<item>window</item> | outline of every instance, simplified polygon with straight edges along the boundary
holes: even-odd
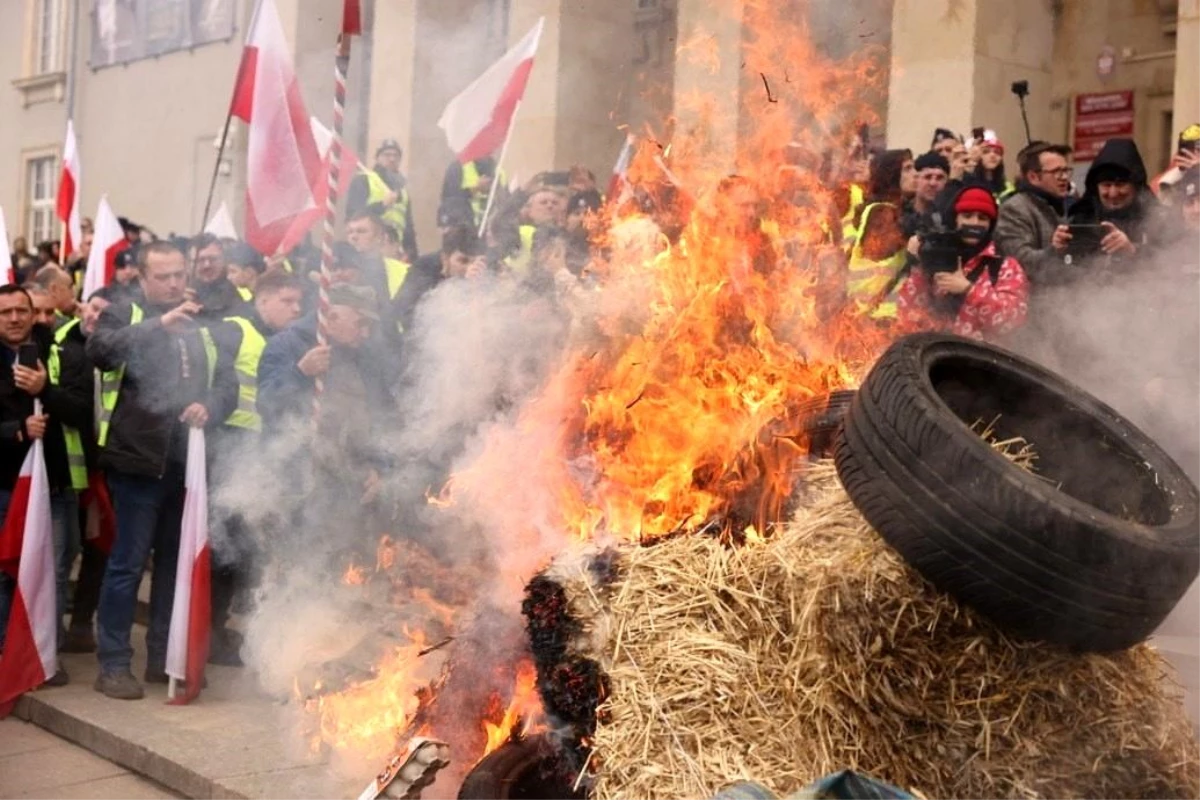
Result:
[[[33,33],[32,42],[34,50],[32,60],[32,75],[44,75],[62,71],[63,0],[33,0]]]
[[[234,36],[237,0],[92,0],[93,21],[90,66],[96,68],[125,63],[219,41],[227,41]]]
[[[29,244],[35,248],[38,243],[53,239],[55,235],[56,217],[55,212],[57,157],[51,155],[30,158],[26,160],[26,181],[25,196],[26,200],[25,231]]]

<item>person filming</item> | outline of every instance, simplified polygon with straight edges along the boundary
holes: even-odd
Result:
[[[971,338],[993,341],[1019,328],[1025,321],[1028,307],[1029,285],[1023,269],[1015,259],[998,255],[992,238],[998,214],[996,201],[988,189],[977,185],[964,188],[954,199],[954,228],[923,234],[917,261],[901,290],[898,303],[898,319],[903,328],[946,331]]]

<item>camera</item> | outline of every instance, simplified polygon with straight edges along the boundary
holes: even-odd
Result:
[[[932,227],[920,231],[920,245],[918,253],[921,268],[929,275],[945,272],[950,273],[958,271],[962,242],[958,229],[946,229],[941,221],[941,214],[933,214]]]
[[[1021,81],[1016,81],[1011,84],[1011,92],[1019,98],[1023,98],[1029,96],[1029,84],[1028,80],[1019,80]]]

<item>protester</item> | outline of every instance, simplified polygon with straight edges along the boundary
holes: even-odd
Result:
[[[1016,184],[1017,191],[1001,205],[995,233],[995,241],[1000,253],[1014,258],[1022,265],[1036,295],[1039,286],[1066,283],[1072,273],[1064,261],[1070,239],[1065,223],[1065,201],[1070,188],[1071,169],[1067,160],[1071,152],[1067,146],[1034,141],[1018,154],[1020,177]]]
[[[851,240],[846,279],[846,301],[856,315],[866,315],[879,322],[886,322],[896,317],[895,298],[907,259],[906,244],[908,240],[904,226],[902,207],[908,195],[915,193],[915,170],[911,152],[907,150],[889,150],[879,155],[873,164],[867,199],[860,210]]]
[[[443,230],[454,225],[470,225],[478,230],[482,223],[484,213],[493,182],[496,178],[496,161],[489,156],[464,163],[452,161],[445,171],[438,214],[439,225]]]
[[[246,243],[234,241],[223,246],[227,267],[227,277],[236,288],[241,298],[245,301],[253,300],[256,283],[266,270],[266,263],[261,254]]]
[[[203,325],[217,324],[227,317],[243,314],[246,308],[246,303],[238,289],[229,279],[225,245],[213,234],[201,234],[189,242],[194,266],[191,277],[189,290],[197,308],[194,314],[195,320]]]
[[[33,305],[34,322],[49,329],[53,329],[57,321],[57,310],[53,299],[48,292],[36,283],[31,283],[23,286]]]
[[[394,342],[410,317],[415,298],[412,287],[404,292],[411,271],[409,263],[393,258],[386,257],[383,252],[385,243],[385,225],[381,219],[371,208],[349,217],[346,224],[346,239],[359,255],[360,283],[372,289],[377,298],[383,298],[383,313],[379,315],[385,323],[380,329],[385,338]]]
[[[407,180],[399,170],[404,151],[395,140],[387,139],[381,143],[376,152],[375,164],[372,170],[364,170],[354,177],[347,192],[347,218],[356,216],[371,206],[376,207],[376,211],[382,222],[395,230],[403,253],[403,260],[411,263],[416,260],[419,254]]]
[[[113,699],[140,699],[145,692],[131,671],[132,654],[131,633],[138,588],[148,559],[153,556],[145,682],[166,683],[165,662],[185,492],[184,477],[188,428],[217,428],[237,408],[238,389],[232,362],[218,356],[217,348],[197,320],[203,310],[198,302],[187,300],[187,256],[169,242],[154,242],[139,248],[139,275],[144,301],[106,308],[86,348],[98,368],[104,371],[98,439],[101,449],[100,464],[105,470],[117,517],[117,533],[104,576],[98,612],[98,658],[101,668],[94,688]],[[206,269],[225,280],[223,264],[206,264]],[[207,242],[198,249],[212,253]]]
[[[953,162],[953,155],[957,146],[963,143],[962,137],[948,129],[939,127],[935,129],[931,143],[930,150],[944,157],[949,165]]]
[[[48,326],[35,324],[31,299],[26,291],[12,284],[0,286],[0,351],[6,362],[0,370],[0,441],[7,443],[0,451],[0,513],[5,513],[31,440],[42,438],[50,498],[56,577],[56,615],[60,647],[66,637],[62,622],[66,610],[69,576],[79,539],[77,492],[87,484],[81,431],[90,431],[92,403],[92,370],[80,348],[66,341],[71,329],[57,337]],[[4,639],[13,587],[12,577],[2,576],[0,580],[0,642]],[[55,686],[68,683],[67,673],[61,669],[47,681]],[[34,400],[42,401],[40,412],[35,409]],[[19,355],[27,346],[29,358]]]
[[[63,268],[52,265],[48,265],[39,270],[34,279],[37,285],[45,291],[53,305],[57,320],[61,322],[74,318],[77,312],[77,301],[75,291],[75,285],[69,273]]]
[[[904,221],[905,232],[913,236],[921,226],[921,220],[928,217],[934,210],[936,200],[946,186],[950,176],[950,166],[946,159],[938,153],[931,151],[918,157],[913,164],[916,175],[916,189]]]
[[[209,455],[217,476],[213,483],[219,487],[222,476],[231,474],[239,461],[259,451],[262,422],[257,405],[259,364],[269,339],[300,317],[303,291],[300,277],[278,272],[264,277],[258,283],[251,310],[211,328],[211,335],[219,351],[233,360],[239,389],[237,407],[220,428],[214,430]],[[222,529],[212,556],[212,637],[210,643],[209,663],[241,667],[240,649],[242,636],[227,626],[235,596],[250,589],[258,556],[253,537],[237,510],[218,507],[213,519]]]
[[[998,214],[995,198],[984,187],[972,186],[960,191],[952,203],[957,241],[953,252],[947,253],[957,262],[957,268],[951,269],[949,263],[941,263],[927,250],[923,252],[919,263],[912,268],[899,293],[898,318],[902,327],[944,330],[969,338],[995,340],[1023,325],[1028,309],[1028,282],[1021,267],[1013,258],[998,256],[992,237]]]

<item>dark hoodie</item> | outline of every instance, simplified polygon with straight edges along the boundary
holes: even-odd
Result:
[[[1125,233],[1139,250],[1138,256],[1146,249],[1152,250],[1166,244],[1162,208],[1148,186],[1146,168],[1135,143],[1132,139],[1110,139],[1104,145],[1086,174],[1084,196],[1070,208],[1069,222],[1075,224],[1092,224],[1110,222]],[[1120,210],[1105,209],[1100,200],[1098,186],[1102,179],[1118,176],[1133,183],[1136,188],[1136,195],[1132,204]]]

